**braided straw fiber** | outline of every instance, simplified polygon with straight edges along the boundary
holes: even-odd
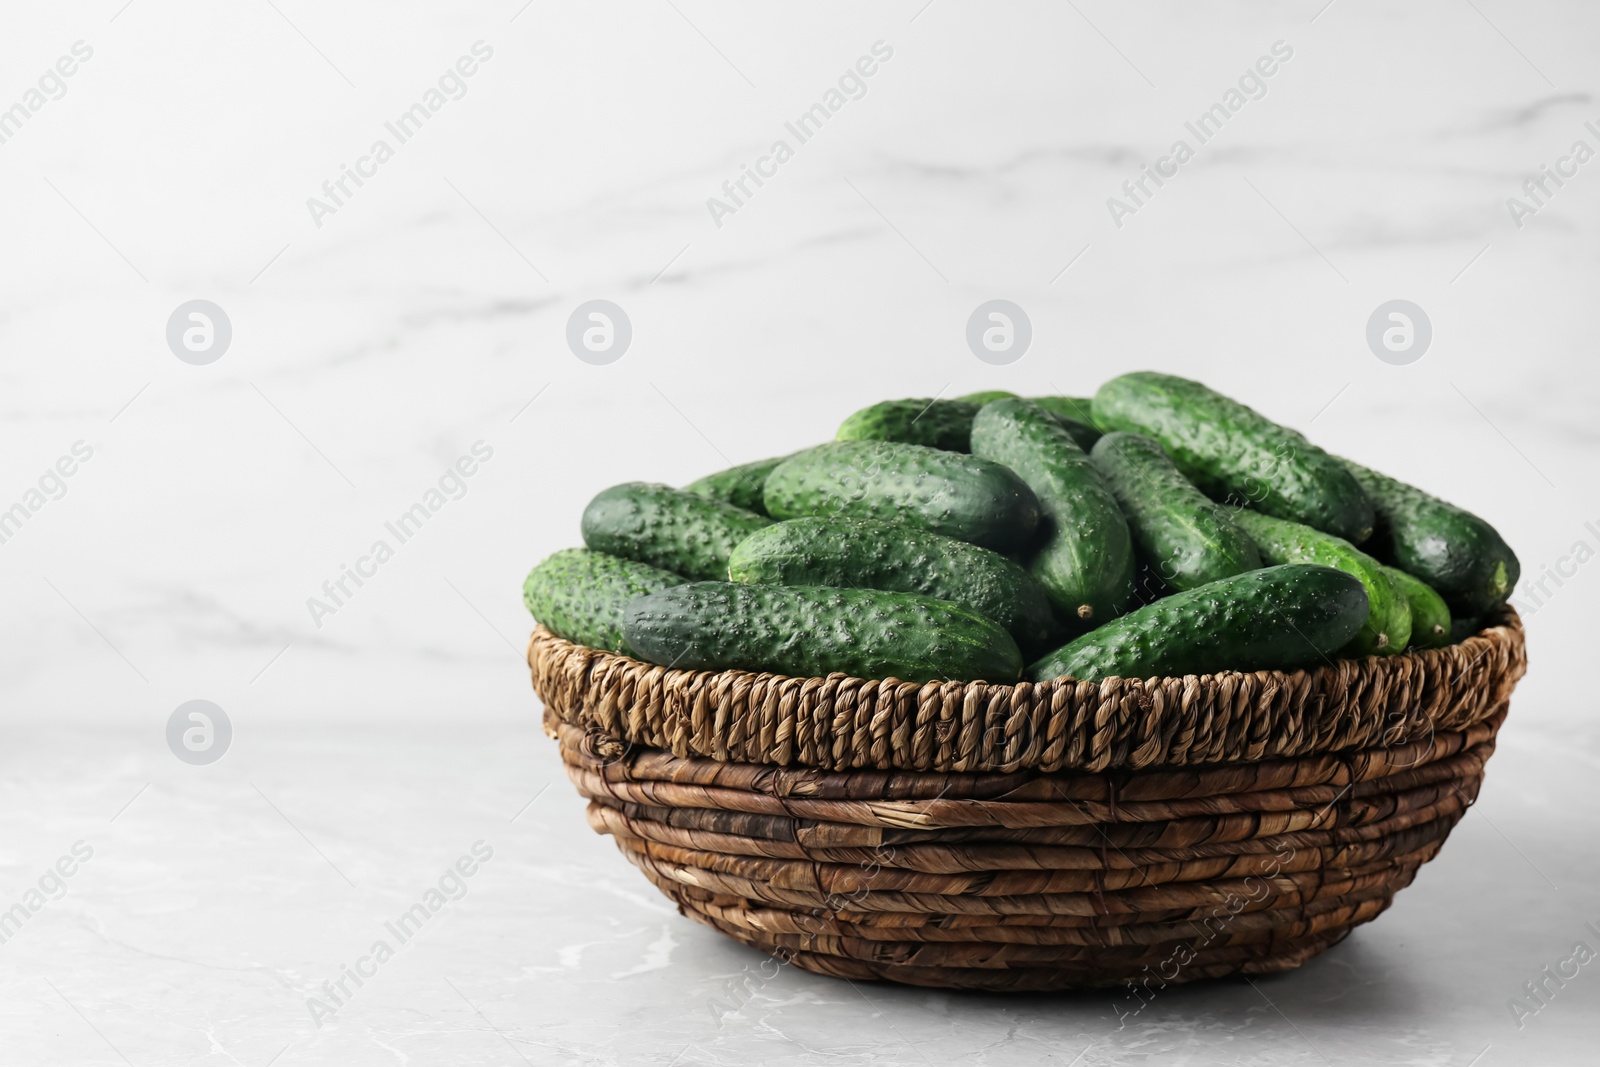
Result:
[[[766,674],[669,670],[567,643],[539,628],[528,649],[533,681],[570,778],[589,803],[588,820],[688,916],[807,971],[959,989],[1036,990],[1176,981],[1295,968],[1382,912],[1438,848],[1474,799],[1526,655],[1520,621],[1508,608],[1493,625],[1458,645],[1301,671],[1006,685],[787,678]]]

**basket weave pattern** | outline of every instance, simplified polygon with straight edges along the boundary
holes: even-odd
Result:
[[[1166,982],[1294,968],[1380,913],[1439,847],[1475,797],[1513,686],[1526,669],[1521,623],[1509,608],[1497,624],[1458,645],[1295,672],[1230,673],[1197,677],[1004,685],[787,678],[749,673],[666,670],[534,632],[528,660],[569,777],[589,803],[589,821],[687,915],[761,950],[823,974],[945,987],[1032,991],[1131,982]]]

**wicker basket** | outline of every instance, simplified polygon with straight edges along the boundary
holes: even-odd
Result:
[[[1513,687],[1526,668],[1522,624],[1509,607],[1493,625],[1456,646],[1298,671],[1039,684],[927,683],[671,670],[575,645],[536,629],[528,653],[534,685],[572,781],[589,801],[589,821],[688,916],[804,969],[837,976],[952,988],[1043,990],[1137,982],[1162,983],[1295,968],[1382,912],[1439,847],[1476,795]]]

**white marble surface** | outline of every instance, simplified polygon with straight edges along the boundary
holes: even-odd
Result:
[[[811,442],[868,400],[982,388],[1076,392],[1137,366],[1199,376],[1347,452],[1489,515],[1519,550],[1529,577],[1600,541],[1592,330],[1598,163],[1582,168],[1518,229],[1505,201],[1600,121],[1590,46],[1600,19],[1586,4],[1243,5],[810,4],[758,10],[726,3],[413,5],[106,1],[0,13],[0,113],[81,40],[93,53],[0,143],[0,511],[19,501],[80,440],[94,455],[0,547],[4,803],[0,899],[13,901],[80,838],[96,854],[0,953],[4,1063],[267,1063],[327,1063],[945,1062],[1437,1063],[1588,1062],[1597,1000],[1587,971],[1521,1031],[1504,1002],[1600,917],[1594,850],[1599,749],[1589,655],[1600,579],[1588,561],[1527,616],[1532,660],[1479,807],[1391,912],[1303,973],[1261,984],[1172,993],[1120,1034],[1109,1004],[1092,999],[997,1001],[843,985],[785,971],[719,1028],[705,1006],[752,956],[666,911],[637,873],[584,826],[526,688],[519,578],[539,556],[576,541],[580,506],[598,487],[633,478],[674,481]],[[443,920],[319,1031],[303,1001],[480,837],[497,850]],[[1105,203],[1280,40],[1294,53],[1197,156],[1118,229]],[[480,40],[494,51],[453,98],[318,227],[305,203]],[[880,40],[894,56],[720,228],[705,205]],[[320,627],[306,605],[479,440],[493,458]],[[1015,365],[988,368],[965,348],[967,315],[994,296],[1026,308],[1036,340]],[[185,767],[161,734],[174,707],[197,697],[227,709],[235,748],[212,767]],[[1426,308],[1436,337],[1421,362],[1389,367],[1365,346],[1367,315],[1394,297]],[[635,340],[616,364],[591,367],[565,348],[567,315],[593,297],[625,307]],[[215,364],[180,363],[163,334],[174,307],[199,297],[226,309],[234,340]]]
[[[743,1064],[1199,1065],[1372,1064],[1447,1067],[1593,1063],[1600,963],[1587,966],[1519,1029],[1506,1002],[1581,941],[1600,947],[1585,923],[1600,925],[1600,863],[1592,844],[1593,818],[1570,809],[1592,799],[1596,758],[1539,723],[1531,700],[1506,729],[1479,803],[1386,915],[1292,975],[1166,990],[1124,1023],[1133,1005],[1121,995],[994,997],[847,983],[781,967],[676,913],[606,839],[592,834],[550,743],[534,731],[436,725],[391,731],[371,726],[251,731],[213,768],[185,768],[147,737],[124,730],[30,733],[8,745],[0,813],[7,905],[77,840],[94,850],[62,895],[0,948],[0,1063],[132,1065],[399,1064]],[[479,841],[494,851],[453,899],[319,1027],[307,1002],[369,951],[385,929]]]

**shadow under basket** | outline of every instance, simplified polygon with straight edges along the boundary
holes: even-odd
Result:
[[[1508,607],[1481,632],[1450,647],[1338,662],[1314,670],[1000,685],[672,670],[572,644],[537,628],[527,651],[535,689],[571,780],[589,802],[588,817],[686,916],[811,972],[935,987],[999,990],[1048,990],[1277,972],[1297,967],[1381,913],[1435,853],[1476,796],[1510,697],[1527,664],[1521,620]]]

